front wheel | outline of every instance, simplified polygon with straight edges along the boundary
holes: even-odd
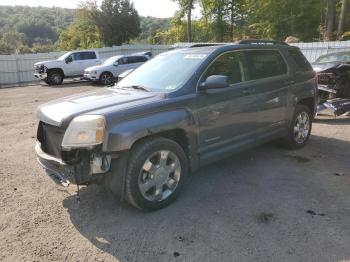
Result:
[[[114,83],[113,75],[109,72],[107,72],[103,73],[100,77],[100,83],[107,86],[108,85],[110,85]]]
[[[286,146],[291,149],[299,149],[305,146],[310,136],[312,128],[312,115],[310,110],[307,106],[303,105],[297,105],[291,122],[290,123],[287,137],[285,137],[284,141]]]
[[[61,85],[63,81],[64,77],[62,73],[63,72],[57,71],[53,71],[48,73],[47,82],[50,85]]]
[[[166,206],[173,202],[180,192],[183,186],[188,170],[188,163],[186,155],[182,148],[175,142],[171,140],[163,138],[150,138],[138,143],[132,150],[126,177],[126,198],[129,203],[138,208],[146,210],[155,210]]]

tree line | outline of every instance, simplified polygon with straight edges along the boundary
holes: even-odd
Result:
[[[343,40],[350,39],[350,15],[349,0],[281,0],[277,1],[273,0],[172,0],[179,4],[180,10],[175,16],[172,22],[172,26],[168,30],[160,32],[154,36],[153,43],[169,43],[185,41],[197,41],[204,42],[208,41],[223,42],[229,42],[246,38],[265,38],[285,41],[287,37],[293,41],[304,41]],[[198,5],[202,16],[198,19],[192,20],[192,11]]]
[[[28,7],[12,7],[0,6],[0,54],[11,53],[45,52],[49,51],[94,48],[131,43],[172,44],[178,42],[232,42],[240,39],[253,38],[260,38],[280,40],[302,41],[343,40],[350,39],[350,0],[216,0],[171,0],[178,3],[180,8],[172,18],[166,19],[147,17],[140,17],[135,9],[131,0],[103,0],[100,6],[93,0],[87,0],[80,4],[76,10],[58,8]],[[199,8],[201,16],[193,18],[193,12],[194,8]]]

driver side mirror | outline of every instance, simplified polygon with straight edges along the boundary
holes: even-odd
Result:
[[[72,56],[68,56],[65,60],[65,63],[68,64],[72,62],[73,62]]]
[[[117,67],[118,66],[118,62],[114,62],[113,65],[113,66]]]
[[[223,75],[211,75],[203,82],[199,85],[199,89],[200,91],[204,91],[210,89],[218,89],[228,87],[229,85],[228,77]]]

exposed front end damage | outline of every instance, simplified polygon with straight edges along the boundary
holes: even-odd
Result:
[[[322,64],[314,64],[314,68],[318,75],[318,92],[319,96],[318,107],[318,113],[326,109],[331,110],[335,116],[338,116],[350,112],[350,108],[349,104],[350,100],[350,62],[346,63]]]
[[[59,127],[40,122],[38,127],[37,142],[35,146],[38,161],[42,167],[46,170],[47,174],[58,184],[63,186],[67,186],[71,183],[79,185],[86,185],[99,182],[110,169],[112,156],[102,152],[100,145],[89,149],[76,149],[68,151],[63,150],[61,146],[62,141],[65,130]]]

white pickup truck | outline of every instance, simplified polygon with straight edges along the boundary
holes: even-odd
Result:
[[[49,85],[61,85],[64,78],[70,78],[74,77],[83,76],[85,69],[92,66],[100,65],[101,63],[98,52],[93,50],[85,50],[83,51],[75,51],[69,52],[63,55],[56,60],[45,61],[36,63],[34,65],[35,71],[34,76],[44,81]]]

